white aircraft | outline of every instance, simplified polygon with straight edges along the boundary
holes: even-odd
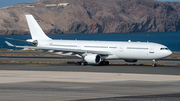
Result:
[[[5,42],[10,46],[20,48],[41,49],[51,53],[68,56],[76,56],[82,58],[82,62],[77,62],[77,65],[87,65],[88,63],[92,63],[104,65],[109,65],[109,62],[106,60],[119,59],[123,59],[127,62],[136,62],[139,60],[153,60],[153,62],[152,66],[156,66],[156,60],[164,58],[169,56],[173,53],[165,46],[160,44],[147,42],[131,42],[130,40],[127,42],[107,41],[89,41],[69,40],[54,40],[50,38],[45,34],[36,21],[32,15],[26,15],[26,17],[30,31],[32,39],[29,39],[24,42],[27,42],[32,44],[35,46],[16,46],[6,41]]]

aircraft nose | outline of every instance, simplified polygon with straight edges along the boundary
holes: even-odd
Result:
[[[169,56],[173,53],[172,52],[170,49],[168,52],[168,56]]]
[[[167,57],[171,55],[173,53],[171,52],[173,51],[169,50],[165,53],[166,57]]]
[[[162,57],[164,58],[169,56],[173,53],[172,52],[171,50],[165,50],[165,51],[161,53],[163,54]]]

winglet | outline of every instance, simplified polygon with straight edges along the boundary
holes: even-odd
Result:
[[[7,41],[4,42],[9,46],[14,47],[14,45],[13,45]]]

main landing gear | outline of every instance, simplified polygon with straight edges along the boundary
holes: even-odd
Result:
[[[87,62],[77,62],[76,65],[83,65],[81,66],[85,65],[89,65],[88,64]]]
[[[152,66],[155,67],[157,66],[156,62],[158,61],[154,59],[153,60]]]
[[[102,61],[98,64],[101,65],[109,65],[109,61]]]
[[[109,61],[102,61],[97,65],[109,65]],[[82,62],[77,62],[76,65],[78,65],[81,66],[79,65],[85,66],[83,65],[88,65],[88,63],[86,62],[84,62],[80,61]]]

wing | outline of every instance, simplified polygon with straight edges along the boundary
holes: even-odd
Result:
[[[92,53],[95,54],[104,55],[108,56],[106,55],[113,55],[111,53],[104,51],[96,51],[88,50],[74,49],[60,48],[46,47],[40,47],[36,46],[38,47],[34,46],[16,46],[12,44],[7,41],[5,41],[7,45],[13,47],[22,48],[37,49],[48,50],[52,50],[62,52],[72,52],[76,54]]]

